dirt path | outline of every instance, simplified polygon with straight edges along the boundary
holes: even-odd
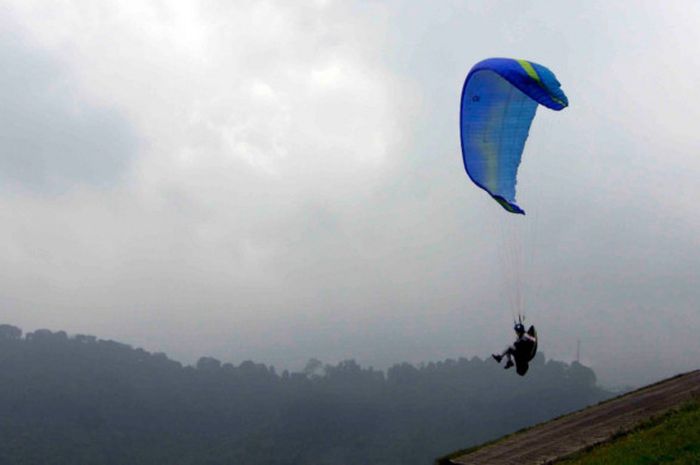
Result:
[[[594,406],[537,426],[508,438],[465,455],[451,459],[448,463],[466,465],[539,465],[551,463],[557,459],[604,441],[619,432],[629,431],[641,422],[662,414],[669,409],[693,398],[700,399],[700,369],[646,387]]]

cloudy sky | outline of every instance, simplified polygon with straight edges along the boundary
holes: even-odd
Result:
[[[637,384],[698,367],[700,316],[700,129],[700,52],[700,2],[423,1],[60,1],[0,0],[0,321],[28,329],[47,328],[116,339],[190,363],[205,354],[236,363],[248,359],[297,370],[312,356],[329,363],[349,358],[382,368],[394,362],[480,356],[499,350],[511,339],[513,286],[522,284],[528,318],[538,326],[546,357],[572,361],[580,339],[582,362],[592,365],[605,385]],[[560,113],[539,109],[524,155],[518,195],[527,217],[510,216],[467,179],[462,166],[458,122],[459,98],[464,78],[473,63],[490,56],[526,58],[552,68],[572,103]],[[513,247],[522,259],[519,278],[513,274]]]

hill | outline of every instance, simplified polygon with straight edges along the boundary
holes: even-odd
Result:
[[[594,372],[589,367],[536,357],[524,379],[498,365],[489,358],[460,358],[420,364],[397,363],[385,371],[361,366],[352,359],[329,365],[313,359],[302,372],[277,372],[273,367],[247,360],[235,365],[204,356],[193,366],[182,365],[166,356],[87,335],[68,335],[62,331],[38,330],[24,334],[19,328],[0,324],[0,464],[27,465],[125,465],[169,464],[176,465],[331,465],[428,465],[439,452],[470,444],[477,444],[598,402],[613,395],[597,386]]]
[[[528,465],[556,463],[565,458],[618,438],[626,433],[643,434],[643,430],[660,425],[659,421],[674,421],[683,423],[698,417],[695,403],[700,397],[700,369],[692,372],[674,377],[582,410],[530,428],[485,445],[453,453],[436,461],[440,465],[493,465],[517,463],[521,465]],[[678,416],[662,417],[668,412],[690,402],[689,406]],[[617,453],[610,449],[610,457]]]
[[[672,410],[666,414],[644,423],[634,430],[613,439],[609,442],[579,453],[557,462],[557,465],[624,465],[657,464],[661,463],[677,465],[696,465],[700,463],[700,403],[695,400],[676,409]]]

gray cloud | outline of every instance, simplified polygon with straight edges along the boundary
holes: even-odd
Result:
[[[698,175],[697,92],[691,79],[700,69],[687,44],[700,41],[691,13],[643,2],[632,12],[623,3],[502,3],[311,2],[300,7],[284,2],[174,2],[162,7],[106,1],[78,7],[69,3],[56,10],[27,1],[12,3],[13,16],[33,45],[4,45],[1,51],[20,70],[39,66],[28,83],[12,81],[34,91],[24,101],[51,111],[0,110],[2,121],[24,114],[14,133],[26,135],[26,147],[70,146],[83,156],[104,144],[106,159],[71,160],[25,179],[13,164],[5,170],[8,181],[53,187],[124,179],[110,190],[75,189],[61,196],[35,196],[7,190],[0,196],[1,298],[7,319],[30,329],[41,325],[120,339],[190,361],[205,353],[236,362],[247,358],[298,368],[311,356],[331,362],[350,357],[380,367],[396,361],[490,354],[511,338],[510,323],[514,284],[522,284],[531,320],[539,326],[546,355],[570,360],[581,338],[584,361],[593,365],[606,383],[642,382],[692,367],[700,346],[689,330],[700,325],[697,312],[700,221],[694,213]],[[472,63],[488,56],[521,56],[552,67],[570,98],[572,106],[559,114],[539,109],[526,149],[517,195],[529,216],[511,218],[469,182],[462,167],[458,131],[458,99],[464,77]],[[522,281],[515,280],[506,251],[517,244],[523,251]],[[145,140],[135,152],[129,127]],[[30,116],[59,132],[38,131]]]
[[[0,75],[0,99],[3,108],[0,114],[0,179],[6,188],[18,187],[43,192],[62,192],[74,186],[84,184],[101,187],[111,186],[122,178],[135,154],[138,144],[136,134],[125,118],[115,109],[86,102],[82,99],[70,73],[47,53],[29,46],[19,34],[4,29],[0,39],[0,60],[5,64]]]

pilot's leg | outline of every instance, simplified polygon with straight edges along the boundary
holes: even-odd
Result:
[[[515,353],[515,348],[511,346],[505,350],[503,354],[507,357],[507,361],[504,367],[504,369],[508,369],[515,365],[512,359]]]

